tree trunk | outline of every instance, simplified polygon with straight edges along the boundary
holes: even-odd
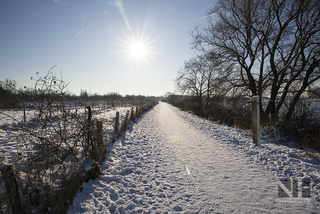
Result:
[[[303,85],[296,95],[294,97],[289,106],[289,109],[288,110],[285,118],[287,119],[285,120],[290,120],[291,118],[296,105],[302,94],[305,90],[307,88],[307,84],[303,84]]]

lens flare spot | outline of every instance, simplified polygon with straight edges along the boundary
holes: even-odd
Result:
[[[178,135],[174,134],[172,134],[171,136],[170,134],[169,140],[171,143],[175,143],[179,141],[179,139],[180,139]]]
[[[121,0],[115,0],[115,3],[118,8],[118,9],[120,12],[122,16],[126,26],[128,29],[129,30],[131,30],[130,24],[126,16],[126,14]]]
[[[185,167],[185,168],[187,172],[189,177],[191,177],[191,175],[190,171],[187,166],[186,164]]]

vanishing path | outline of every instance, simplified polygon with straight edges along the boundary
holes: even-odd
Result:
[[[102,166],[104,171],[101,180],[97,179],[84,184],[82,192],[78,194],[69,213],[187,213],[293,213],[299,212],[303,213],[310,212],[310,208],[306,206],[279,205],[275,202],[277,195],[277,179],[274,173],[263,170],[260,165],[256,165],[240,152],[228,146],[228,139],[232,142],[233,138],[221,140],[221,135],[226,131],[225,126],[216,125],[216,128],[209,133],[189,120],[185,118],[186,113],[179,110],[166,103],[161,103],[148,112],[121,137],[114,145],[106,160]]]

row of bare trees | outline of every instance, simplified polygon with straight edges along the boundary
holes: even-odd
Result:
[[[175,80],[178,88],[182,93],[192,95],[193,109],[199,114],[205,114],[205,112],[209,110],[210,106],[210,99],[215,95],[226,95],[227,90],[229,84],[226,80],[225,82],[221,71],[225,71],[226,69],[230,69],[229,67],[225,68],[223,65],[222,61],[218,59],[212,60],[212,57],[208,58],[207,54],[192,58],[188,61],[185,61],[184,65],[178,72],[178,76]]]
[[[206,109],[208,99],[215,95],[259,95],[261,100],[264,97],[260,110],[264,119],[274,124],[280,117],[286,120],[290,119],[299,100],[309,88],[318,86],[320,77],[320,6],[317,0],[218,0],[215,5],[209,10],[207,26],[203,27],[198,26],[192,32],[192,48],[199,52],[199,56],[186,61],[183,67],[179,70],[176,82],[179,90],[195,97],[199,108]]]

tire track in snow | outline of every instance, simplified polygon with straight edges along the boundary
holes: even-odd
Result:
[[[294,207],[275,204],[277,187],[275,175],[268,171],[264,171],[249,161],[240,153],[227,147],[225,142],[217,141],[214,136],[225,130],[217,128],[217,133],[207,133],[194,128],[190,122],[177,113],[178,110],[165,103],[161,103],[148,112],[121,137],[117,140],[103,165],[104,171],[101,180],[90,181],[83,185],[83,190],[77,196],[69,213],[199,213],[261,213],[270,212],[277,213],[304,212],[309,209],[302,207]],[[186,164],[191,173],[191,178],[187,172],[185,166]]]

